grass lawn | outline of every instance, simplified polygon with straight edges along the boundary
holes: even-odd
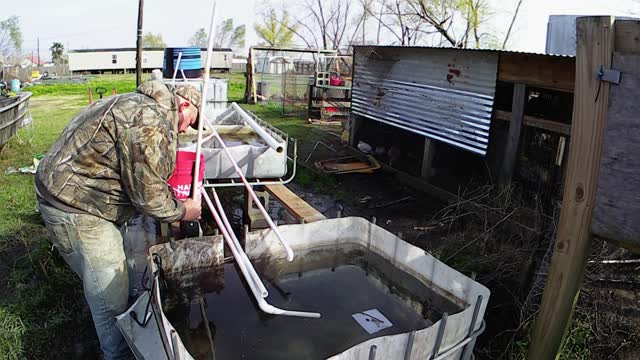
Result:
[[[56,253],[52,252],[46,237],[46,231],[36,210],[36,198],[33,189],[33,175],[18,174],[6,175],[5,170],[9,167],[17,168],[30,165],[35,154],[45,153],[71,118],[87,104],[86,95],[38,95],[31,99],[30,109],[34,119],[33,125],[23,128],[5,147],[0,155],[0,201],[3,205],[0,209],[0,359],[45,358],[69,358],[69,354],[74,353],[77,335],[91,331],[91,322],[82,300],[80,282]],[[76,329],[72,334],[68,329]]]

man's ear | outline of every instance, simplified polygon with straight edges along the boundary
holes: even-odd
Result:
[[[189,108],[191,104],[187,101],[181,101],[181,102],[178,107],[179,112],[180,111],[184,111],[184,110]]]

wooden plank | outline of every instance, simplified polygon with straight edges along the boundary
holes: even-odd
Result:
[[[308,223],[326,219],[325,216],[290,190],[285,185],[266,185],[265,189],[289,211],[293,217],[302,222]]]
[[[526,101],[526,84],[515,84],[512,101],[512,115],[509,127],[507,142],[504,153],[504,157],[499,177],[499,184],[504,186],[510,183],[514,171],[518,153],[519,143],[524,113],[524,108]]]
[[[640,54],[640,20],[617,20],[615,23],[615,51],[618,52],[628,54]]]
[[[524,115],[524,119],[523,122],[525,126],[529,126],[538,128],[546,130],[564,135],[569,136],[571,131],[571,125],[551,120],[544,119],[528,115]],[[512,113],[508,111],[494,110],[493,119],[505,121],[511,121]]]
[[[257,103],[257,89],[255,77],[255,56],[253,52],[253,48],[250,48],[250,54],[249,59],[251,74],[251,85],[253,104]]]
[[[525,54],[504,52],[500,54],[498,70],[498,80],[513,83],[522,83],[532,87],[538,87],[545,88],[567,92],[573,92],[575,80],[575,59],[571,57],[553,56],[538,54]]]
[[[359,128],[362,124],[363,119],[358,115],[353,114],[350,116],[349,123],[349,144],[350,146],[355,148],[357,147],[356,140],[357,139],[356,134]]]
[[[541,306],[528,352],[527,360],[542,360],[555,359],[570,323],[571,315],[579,293],[586,263],[591,246],[591,221],[603,143],[609,92],[609,83],[600,82],[595,75],[597,68],[610,68],[614,44],[613,17],[612,16],[577,18],[577,43],[576,88],[573,115],[571,138],[562,205],[555,245]]]
[[[435,140],[425,137],[424,149],[421,170],[421,176],[427,179],[432,176],[432,165],[434,157],[435,151]]]
[[[593,233],[634,251],[640,253],[640,140],[640,101],[640,54],[628,54],[614,53],[612,68],[622,71],[620,86],[611,86],[610,90],[606,132],[598,182],[598,187],[592,225]]]

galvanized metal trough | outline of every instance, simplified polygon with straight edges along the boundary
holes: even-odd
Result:
[[[15,135],[18,129],[26,124],[31,119],[28,115],[29,98],[33,95],[29,92],[23,92],[14,97],[6,98],[0,98],[0,148],[14,135]]]
[[[423,250],[408,243],[384,229],[362,218],[345,218],[324,220],[308,224],[278,226],[279,230],[298,256],[312,253],[313,249],[349,245],[365,247],[419,281],[421,285],[458,305],[460,312],[441,315],[441,319],[429,326],[387,336],[372,336],[365,341],[339,352],[328,358],[332,360],[371,359],[438,359],[471,359],[476,337],[485,329],[483,319],[490,293],[486,287],[446,265]],[[150,290],[143,293],[129,310],[118,317],[118,325],[129,342],[138,359],[192,359],[176,331],[163,313],[158,280],[151,275]],[[246,252],[252,262],[267,258],[285,258],[286,255],[272,230],[246,233]],[[218,236],[210,239],[208,244],[197,244],[201,254],[213,254],[222,249],[222,238]],[[172,251],[179,251],[179,246],[164,245],[152,246],[150,253],[162,252],[164,257],[170,256],[164,247],[169,246]],[[149,255],[151,274],[156,273],[158,269],[157,255]],[[204,260],[202,256],[190,254],[208,267],[212,263]],[[185,257],[177,254],[178,261],[183,268]],[[212,255],[216,263],[222,261],[219,255]],[[170,260],[162,265],[166,270]]]

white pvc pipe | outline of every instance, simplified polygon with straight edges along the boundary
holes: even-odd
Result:
[[[243,249],[235,234],[228,220],[216,191],[214,187],[212,190],[213,194],[214,203],[217,209],[218,214],[222,221],[227,233],[229,234],[234,245],[238,249]],[[257,285],[262,296],[264,298],[268,297],[268,292],[266,288],[262,282],[254,267],[252,266],[248,266],[249,271],[256,284]],[[247,264],[250,264],[250,261],[244,251],[240,251],[240,255],[242,256],[242,260]]]
[[[205,118],[204,113],[206,108],[207,94],[209,79],[210,66],[212,57],[213,42],[214,36],[214,23],[216,6],[216,2],[214,0],[211,17],[208,42],[206,65],[204,70],[202,94],[200,107],[197,137],[196,154],[192,187],[193,199],[197,199],[200,193],[198,190],[200,168],[201,166],[200,159],[202,147],[202,136],[204,125],[204,120]]]
[[[172,85],[176,86],[175,85],[175,81],[180,63],[183,52],[179,52],[177,62],[176,62],[172,78]]]
[[[266,313],[277,315],[294,316],[299,317],[318,318],[322,317],[320,313],[311,312],[291,311],[278,308],[266,302],[259,292],[256,285],[250,275],[247,265],[252,266],[244,262],[241,253],[243,253],[242,249],[236,248],[228,233],[225,237],[226,229],[223,233],[223,236],[227,242],[240,269],[247,282],[252,293],[261,310]],[[218,225],[221,230],[224,228],[220,218],[207,193],[203,189],[202,196],[204,198]]]
[[[247,268],[253,267],[251,263],[247,263],[241,255],[241,248],[237,247],[222,221],[219,213],[212,204],[211,200],[205,190],[203,190],[202,195],[210,210],[223,237],[231,250],[239,265],[245,267],[246,273],[243,271],[245,278],[251,287],[255,288],[256,292],[262,297],[264,297],[264,293],[262,293],[258,287],[257,283],[262,281],[260,279],[256,279],[251,276],[251,272]]]
[[[275,150],[279,153],[282,153],[284,150],[283,146],[279,143],[268,133],[250,116],[239,106],[235,102],[230,105],[245,121],[254,131],[258,135],[265,141],[267,145]]]

